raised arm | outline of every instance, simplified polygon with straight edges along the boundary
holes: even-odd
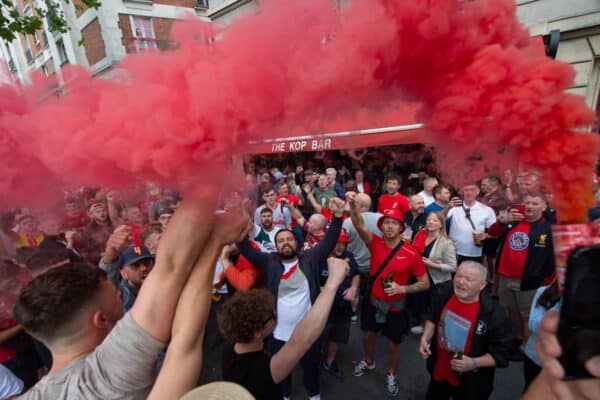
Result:
[[[367,246],[371,243],[373,234],[369,231],[365,223],[355,198],[357,193],[351,192],[346,192],[346,198],[350,206],[350,215],[352,223],[361,239],[364,241]]]
[[[116,205],[116,193],[113,191],[111,191],[106,194],[107,205],[109,217],[113,224],[113,225],[121,225],[126,222],[120,218]]]
[[[211,239],[200,255],[192,271],[180,297],[175,314],[172,331],[172,338],[167,351],[165,361],[148,399],[177,399],[197,385],[202,365],[202,345],[206,323],[209,314],[211,302],[211,291],[216,261],[223,246],[227,243],[239,240],[247,223],[239,215],[239,210],[229,210],[227,215],[218,217],[211,235]]]
[[[312,307],[296,327],[289,341],[271,359],[270,368],[272,377],[274,382],[278,383],[284,380],[291,372],[302,357],[310,348],[314,342],[318,339],[322,332],[328,319],[329,313],[338,288],[343,281],[348,270],[348,263],[344,260],[331,257],[327,260],[328,264],[329,275],[325,284]]]
[[[322,240],[312,250],[315,262],[312,265],[319,266],[324,261],[334,249],[341,231],[342,223],[342,218],[344,211],[344,202],[338,198],[332,198],[329,204],[334,215],[334,216],[326,233]]]
[[[308,200],[312,206],[316,213],[321,213],[322,207],[317,201],[313,194],[311,185],[309,184],[304,184],[302,188],[306,194]]]
[[[282,199],[282,205],[285,205],[289,210],[292,217],[296,220],[298,224],[302,227],[306,221],[304,217],[298,208],[295,207],[293,203],[285,201],[285,203]]]
[[[177,209],[170,222],[167,229],[160,242],[156,257],[155,266],[143,284],[138,297],[131,311],[132,318],[145,330],[158,340],[165,342],[169,339],[175,310],[185,284],[201,252],[205,248],[213,223],[214,200],[207,198],[199,199],[186,197]]]

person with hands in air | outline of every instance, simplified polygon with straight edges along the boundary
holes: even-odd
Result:
[[[224,306],[220,322],[222,333],[231,344],[223,354],[223,380],[236,382],[248,389],[257,399],[272,400],[281,400],[283,391],[281,385],[306,353],[311,350],[325,327],[329,313],[340,285],[346,278],[349,268],[347,260],[331,257],[327,259],[328,277],[318,296],[312,306],[295,328],[290,338],[277,353],[271,356],[264,350],[264,342],[275,329],[279,316],[275,311],[276,304],[269,292],[265,290],[252,290],[243,293],[239,292]]]
[[[276,354],[291,337],[292,333],[298,324],[314,303],[320,290],[320,266],[327,258],[334,248],[341,230],[344,203],[341,199],[335,198],[330,201],[330,208],[334,215],[329,228],[321,241],[314,248],[307,250],[299,249],[298,243],[292,231],[288,229],[282,229],[275,236],[276,253],[264,253],[257,250],[252,246],[247,238],[237,244],[242,255],[262,272],[266,288],[270,291],[276,302],[276,309],[278,317],[269,346],[272,354]],[[316,343],[302,358],[301,363],[304,374],[304,385],[310,397],[317,400],[320,394],[319,379],[320,346]],[[282,384],[283,396],[289,396],[291,391],[291,379],[287,378]]]
[[[214,272],[217,259],[225,245],[242,240],[252,223],[247,214],[241,211],[242,207],[234,207],[226,209],[225,213],[214,216],[210,238],[196,259],[189,277],[181,293],[174,316],[171,331],[171,338],[165,359],[155,384],[148,398],[149,400],[178,399],[196,386],[202,369],[203,353],[203,340],[211,303]]]
[[[376,336],[379,329],[388,339],[388,372],[386,376],[386,390],[389,395],[396,395],[398,391],[398,383],[395,373],[400,356],[400,345],[403,335],[408,332],[410,322],[406,307],[406,294],[426,291],[430,284],[424,264],[420,254],[401,237],[405,227],[403,214],[399,209],[385,209],[377,224],[384,237],[375,236],[367,227],[358,206],[355,193],[347,192],[346,197],[350,205],[350,214],[352,222],[360,237],[369,248],[371,255],[369,282],[363,303],[361,319],[361,327],[363,331],[364,359],[357,364],[353,372],[355,376],[361,376],[366,372],[375,368],[374,356]],[[416,279],[415,283],[409,285],[409,279],[411,275]]]
[[[118,291],[107,279],[104,271],[86,264],[71,263],[54,268],[35,278],[22,290],[14,308],[15,319],[34,337],[42,342],[51,350],[53,362],[51,371],[21,398],[25,399],[105,399],[109,398],[130,399],[146,399],[155,380],[155,366],[159,354],[172,334],[173,322],[183,289],[206,246],[213,227],[213,213],[215,201],[213,195],[195,196],[190,195],[179,206],[160,244],[156,257],[155,267],[146,279],[131,310],[124,314]],[[165,396],[161,398],[179,398],[172,396]]]

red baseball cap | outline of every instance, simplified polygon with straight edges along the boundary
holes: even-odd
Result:
[[[350,240],[345,229],[343,228],[342,228],[337,242],[340,243],[349,243],[350,241]]]
[[[390,218],[396,220],[401,223],[402,227],[401,232],[400,231],[401,235],[405,230],[405,228],[404,215],[397,209],[387,209],[383,211],[383,212],[377,223],[377,227],[381,230],[382,230],[381,226],[385,218]]]

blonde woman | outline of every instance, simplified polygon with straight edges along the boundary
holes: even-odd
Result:
[[[445,228],[445,219],[442,213],[438,211],[432,211],[427,215],[425,228],[418,232],[414,240],[415,246],[421,253],[431,279],[435,285],[445,282],[452,279],[452,273],[456,272],[457,266],[456,250],[453,243],[447,236]]]

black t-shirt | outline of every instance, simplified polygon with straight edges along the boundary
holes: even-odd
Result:
[[[274,383],[270,370],[270,364],[271,356],[267,354],[264,350],[241,354],[237,354],[234,350],[232,345],[229,345],[224,348],[222,367],[222,376],[225,381],[229,381],[237,383],[244,387],[258,400],[281,400],[283,396],[280,385]]]

